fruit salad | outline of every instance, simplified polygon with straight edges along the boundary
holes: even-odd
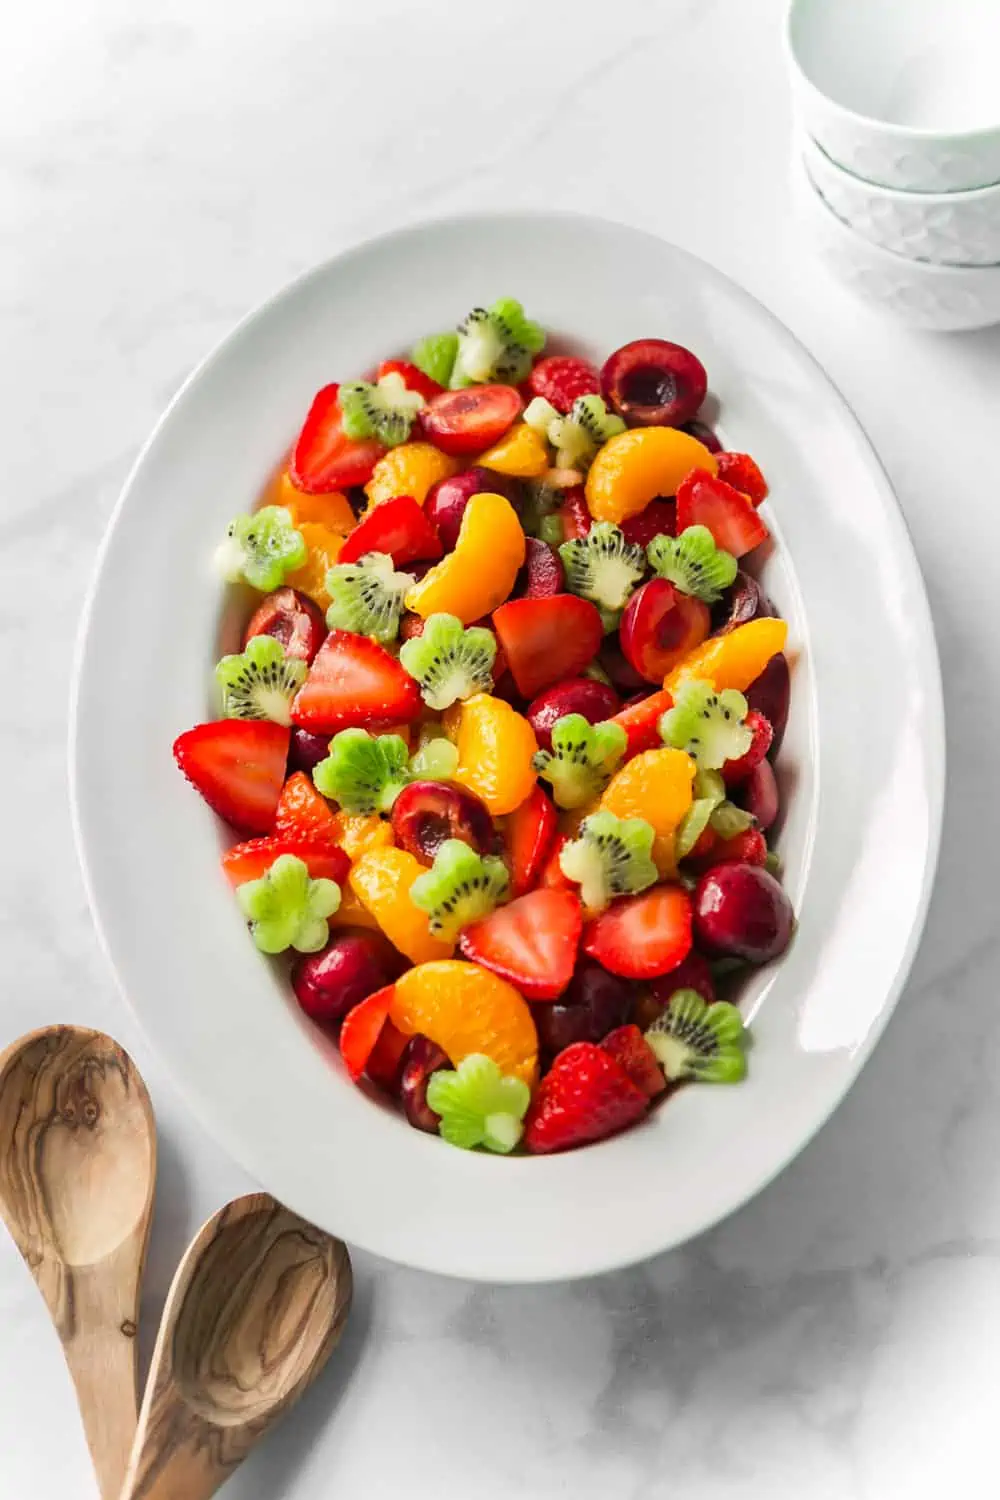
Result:
[[[774,769],[790,702],[786,631],[752,570],[751,556],[769,541],[766,480],[750,454],[726,451],[699,415],[709,382],[697,354],[657,336],[629,342],[598,365],[546,347],[545,329],[507,297],[357,378],[320,389],[276,481],[230,525],[218,548],[219,571],[248,601],[240,649],[215,666],[215,717],[178,736],[176,764],[232,832],[221,866],[255,947],[278,963],[309,1020],[336,1038],[348,1078],[395,1100],[408,1124],[458,1148],[543,1155],[597,1142],[638,1124],[690,1084],[736,1084],[746,1076],[748,1035],[739,1007],[741,976],[785,950],[795,921],[768,838],[781,812]]]

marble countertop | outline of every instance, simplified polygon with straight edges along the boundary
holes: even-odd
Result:
[[[1000,1322],[1000,1172],[994,1164],[1000,1071],[996,873],[1000,809],[989,779],[1000,707],[990,546],[1000,541],[996,443],[1000,329],[950,338],[915,334],[866,312],[807,259],[786,202],[790,124],[778,36],[783,0],[509,0],[502,6],[434,0],[246,0],[239,6],[166,0],[140,14],[133,0],[36,0],[7,16],[0,65],[1,631],[7,670],[0,730],[5,856],[0,865],[1,1043],[48,1020],[72,1020],[108,1029],[133,1051],[149,1083],[161,1130],[161,1177],[144,1314],[146,1350],[177,1256],[202,1218],[250,1183],[196,1127],[120,1002],[94,938],[73,850],[65,781],[66,707],[76,622],[96,545],[137,446],[188,370],[237,318],[286,278],[341,246],[394,222],[466,207],[543,205],[589,209],[663,233],[733,274],[775,309],[819,357],[857,410],[895,482],[928,582],[945,670],[950,772],[942,861],[927,931],[909,986],[871,1064],[830,1125],[772,1188],[705,1238],[636,1271],[559,1289],[482,1289],[408,1273],[357,1256],[358,1305],[344,1344],[318,1388],[225,1491],[234,1500],[313,1500],[332,1495],[600,1500],[672,1493],[698,1500],[917,1500],[967,1488],[992,1466],[1000,1374],[992,1342]],[[39,1298],[11,1245],[0,1235],[0,1492],[30,1500],[95,1496],[69,1384]]]

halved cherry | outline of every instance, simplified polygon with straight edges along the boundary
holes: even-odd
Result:
[[[502,385],[483,385],[443,393],[434,397],[420,413],[420,422],[425,433],[445,453],[456,455],[479,452],[494,444],[513,424],[522,409],[522,399],[514,387]]]
[[[624,700],[639,692],[646,693],[648,686],[646,681],[627,660],[620,648],[617,635],[606,637],[598,653],[597,662],[610,679],[612,684]]]
[[[406,389],[420,394],[427,400],[441,393],[445,388],[424,373],[415,365],[409,361],[401,359],[384,360],[379,366],[375,378],[377,382],[387,375],[395,374],[400,376]]]
[[[283,587],[267,595],[250,618],[243,636],[243,647],[255,636],[267,634],[278,640],[288,656],[311,663],[325,638],[327,631],[323,613],[311,599],[290,587]]]
[[[494,611],[493,622],[519,691],[524,697],[532,698],[543,689],[566,677],[580,674],[593,658],[603,637],[603,626],[597,606],[572,594],[559,594],[552,597],[510,600]]]
[[[787,657],[782,652],[773,657],[763,671],[747,689],[746,696],[750,707],[760,713],[770,722],[773,732],[770,753],[772,757],[777,754],[783,738],[787,722],[790,700],[790,675]]]
[[[621,619],[619,636],[622,650],[630,663],[648,682],[660,682],[680,660],[708,637],[711,622],[709,608],[701,601],[677,590],[666,580],[655,577],[639,588],[629,602]]]
[[[692,525],[704,525],[709,529],[718,547],[739,558],[767,539],[770,533],[747,495],[704,470],[695,468],[682,482],[677,491],[677,526],[679,534]]]
[[[451,783],[417,780],[405,787],[394,802],[391,818],[393,833],[399,846],[430,864],[444,840],[459,839],[484,855],[492,850],[496,842],[492,820],[484,803],[470,791]]]
[[[762,594],[757,580],[741,569],[731,587],[726,591],[713,611],[713,619],[719,634],[728,633],[756,618],[761,612]]]
[[[581,714],[589,723],[594,724],[609,718],[616,713],[620,705],[618,696],[610,686],[592,678],[575,677],[564,680],[547,689],[536,697],[529,706],[526,716],[534,731],[541,749],[551,750],[551,731],[559,719],[570,714]]]
[[[466,506],[473,495],[481,493],[499,494],[508,500],[515,510],[520,511],[524,497],[524,490],[519,479],[481,466],[474,466],[458,474],[438,481],[431,489],[424,503],[425,515],[436,529],[445,551],[452,551],[456,544]]]
[[[682,424],[682,429],[698,440],[713,454],[720,454],[725,451],[721,442],[713,429],[697,418]]]
[[[374,440],[359,441],[348,438],[342,429],[342,415],[338,400],[339,385],[331,384],[317,392],[293,451],[289,471],[293,486],[308,493],[321,493],[367,483],[376,464],[386,451],[385,446]]]
[[[707,393],[707,375],[704,367],[694,354],[680,345],[662,339],[639,339],[624,345],[609,357],[601,372],[602,393],[610,406],[632,426],[658,425],[678,426],[694,417]]]
[[[338,558],[339,563],[354,562],[367,553],[376,552],[390,555],[398,568],[419,559],[433,561],[443,556],[443,548],[436,530],[424,510],[411,496],[399,495],[382,501],[358,524],[345,541]]]

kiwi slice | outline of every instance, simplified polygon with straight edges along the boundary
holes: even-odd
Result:
[[[580,827],[580,836],[564,846],[560,854],[560,866],[566,878],[580,885],[583,904],[592,911],[603,910],[615,896],[638,893],[657,882],[659,875],[651,856],[654,834],[652,826],[642,818],[620,819],[608,811],[602,810],[584,819]]]
[[[583,807],[597,798],[608,783],[626,750],[627,736],[621,725],[608,721],[592,726],[582,714],[568,714],[557,720],[551,731],[551,750],[539,750],[534,754],[532,764],[538,775],[550,782],[554,799],[560,807],[568,809]]]
[[[747,1034],[738,1008],[727,1002],[708,1002],[694,989],[678,989],[671,997],[663,1012],[645,1033],[645,1038],[659,1061],[667,1079],[672,1082],[692,1079],[704,1082],[733,1083],[741,1081],[746,1075],[746,1054]]]
[[[609,522],[597,522],[586,536],[565,542],[558,548],[566,576],[566,585],[569,591],[595,603],[604,615],[616,615],[623,608],[645,571],[646,559],[641,546],[627,542],[620,528]]]
[[[343,430],[346,436],[354,440],[375,439],[390,448],[408,441],[416,414],[426,404],[423,395],[407,388],[399,372],[391,372],[374,383],[359,381],[340,384],[337,401],[341,409]]]
[[[447,839],[439,847],[431,869],[416,879],[410,889],[410,901],[427,914],[431,934],[446,941],[454,941],[463,927],[488,914],[507,896],[510,878],[503,860],[497,857],[480,855],[461,839]]]
[[[409,753],[407,743],[399,735],[381,735],[374,738],[361,728],[350,728],[341,731],[331,739],[328,757],[313,768],[313,781],[320,793],[334,801],[347,812],[356,813],[388,812],[409,779]]]
[[[405,670],[419,683],[424,702],[434,710],[443,711],[457,701],[492,689],[492,670],[496,655],[497,643],[492,631],[483,627],[464,627],[457,617],[442,612],[428,617],[421,635],[407,640],[400,649],[400,661]]]
[[[717,770],[729,760],[739,759],[749,750],[753,737],[752,730],[744,723],[749,710],[746,698],[733,688],[718,692],[710,682],[693,679],[678,689],[673,707],[660,717],[658,727],[661,738],[667,745],[690,753],[700,770]]]
[[[427,377],[446,388],[450,382],[458,350],[458,334],[452,330],[444,333],[430,335],[418,340],[411,350],[410,358],[415,366]]]
[[[717,601],[724,590],[734,582],[738,569],[736,557],[718,547],[709,529],[701,525],[687,527],[676,539],[662,533],[653,538],[647,546],[647,555],[650,565],[658,575],[671,583],[680,591],[710,604]]]
[[[264,634],[251,639],[243,653],[225,656],[216,664],[215,673],[222,695],[222,711],[225,718],[269,720],[284,726],[290,725],[290,703],[307,675],[307,666],[304,661],[287,656],[280,642],[270,635]]]
[[[450,381],[452,389],[472,384],[498,382],[517,385],[527,377],[534,357],[544,348],[545,334],[541,325],[527,317],[520,302],[512,298],[502,298],[487,308],[475,307],[458,327],[458,346]]]
[[[568,414],[562,416],[546,398],[535,397],[524,410],[523,420],[556,448],[555,468],[585,471],[600,447],[611,437],[625,430],[625,423],[621,418],[609,412],[603,399],[596,394],[576,398]]]
[[[305,540],[295,527],[291,513],[285,507],[267,506],[252,514],[240,514],[229,524],[224,541],[217,550],[215,559],[217,568],[225,580],[233,583],[244,581],[262,592],[270,592],[280,587],[290,573],[304,565],[308,554]]]
[[[325,584],[332,601],[325,616],[328,627],[370,636],[383,643],[395,640],[398,632],[405,594],[415,583],[414,575],[398,572],[390,555],[373,552],[364,555],[356,563],[335,565],[327,572]]]

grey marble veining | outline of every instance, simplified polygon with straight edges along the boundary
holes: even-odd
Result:
[[[927,575],[942,654],[949,721],[949,795],[939,881],[913,978],[871,1063],[831,1124],[775,1184],[731,1220],[687,1248],[624,1274],[560,1289],[483,1289],[398,1271],[359,1256],[359,1307],[339,1356],[304,1406],[226,1489],[234,1500],[339,1495],[600,1500],[680,1494],[693,1500],[923,1500],[942,1491],[984,1493],[974,1476],[992,1469],[1000,1293],[1000,1170],[996,1165],[1000,1048],[996,858],[1000,812],[992,781],[1000,724],[992,548],[1000,542],[996,442],[1000,333],[924,338],[871,317],[804,260],[789,222],[785,185],[789,124],[778,42],[779,0],[472,2],[248,0],[240,9],[175,0],[141,16],[132,0],[37,0],[6,20],[0,70],[0,619],[5,677],[0,723],[4,856],[0,863],[1,1041],[55,1018],[104,1026],[133,1049],[151,1087],[162,1135],[161,1182],[146,1303],[146,1346],[176,1259],[194,1225],[247,1180],[197,1128],[118,998],[92,933],[73,848],[65,783],[66,708],[76,621],[100,534],[139,443],[189,368],[238,316],[281,281],[344,243],[396,221],[465,207],[542,204],[595,210],[658,230],[728,269],[777,309],[826,364],[864,421],[895,483]],[[96,1495],[58,1350],[26,1270],[0,1238],[0,1494],[40,1500]]]

